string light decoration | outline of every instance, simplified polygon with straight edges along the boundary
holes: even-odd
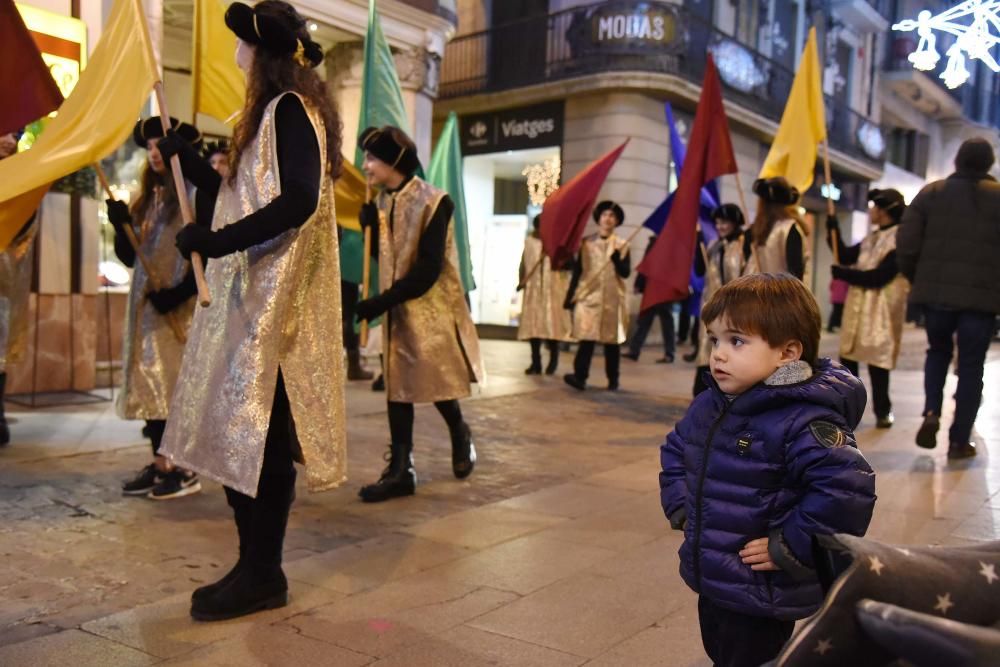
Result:
[[[917,49],[907,57],[916,70],[929,71],[935,68],[941,57],[937,49],[937,36],[934,31],[954,35],[956,40],[946,51],[947,62],[944,70],[939,76],[948,88],[957,88],[969,79],[970,73],[966,66],[966,57],[980,60],[995,72],[1000,72],[1000,65],[990,52],[1000,41],[1000,0],[967,0],[934,16],[929,10],[922,10],[915,20],[907,19],[893,25],[893,31],[906,32],[916,30],[919,37]]]
[[[527,177],[527,183],[529,199],[533,206],[541,207],[549,196],[558,188],[561,174],[561,158],[557,155],[538,164],[529,165],[524,168],[522,175]]]

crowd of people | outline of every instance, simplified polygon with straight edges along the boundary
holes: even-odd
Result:
[[[107,200],[118,259],[134,269],[127,307],[119,417],[143,421],[153,460],[122,486],[123,494],[166,500],[198,493],[201,476],[223,483],[239,543],[233,567],[222,579],[192,592],[191,616],[206,621],[227,619],[287,604],[282,550],[300,462],[310,491],[331,489],[346,480],[345,384],[348,378],[363,379],[352,322],[344,325],[344,300],[362,322],[382,321],[382,378],[387,400],[389,446],[384,473],[358,493],[369,504],[414,494],[418,483],[413,456],[414,404],[433,403],[449,427],[454,477],[464,480],[476,469],[476,447],[459,403],[484,376],[479,344],[458,273],[452,216],[454,205],[448,194],[422,180],[414,141],[397,127],[366,127],[358,137],[373,198],[361,207],[360,224],[377,240],[369,250],[378,267],[378,291],[361,299],[340,280],[333,186],[341,168],[341,123],[316,68],[324,57],[295,8],[281,0],[265,0],[253,7],[233,2],[225,22],[238,38],[237,63],[246,75],[248,96],[230,145],[204,145],[196,127],[153,117],[137,122],[132,139],[147,154],[140,187],[130,204]],[[660,499],[670,526],[684,532],[680,575],[697,594],[703,646],[717,665],[758,665],[779,655],[797,620],[814,613],[822,600],[814,542],[820,535],[865,533],[875,506],[875,474],[853,436],[868,400],[859,366],[867,363],[878,428],[894,423],[889,379],[898,358],[908,303],[923,309],[929,345],[924,375],[926,402],[915,444],[933,449],[942,414],[944,384],[957,338],[959,379],[947,458],[960,460],[977,454],[970,435],[982,395],[984,362],[1000,308],[1000,187],[988,174],[995,156],[988,141],[971,138],[958,151],[955,174],[925,187],[908,206],[897,189],[869,191],[871,230],[858,244],[845,244],[834,215],[825,224],[835,261],[831,274],[841,284],[839,361],[819,358],[822,318],[809,286],[812,260],[797,190],[781,177],[756,180],[757,211],[749,227],[740,206],[725,202],[710,215],[718,238],[700,243],[692,262],[697,289],[684,304],[661,304],[642,313],[629,337],[627,288],[633,265],[628,241],[615,232],[626,220],[621,204],[603,200],[592,211],[596,227],[567,266],[553,266],[541,247],[537,218],[524,249],[519,280],[524,293],[518,336],[531,344],[527,375],[556,374],[562,345],[577,344],[572,371],[562,378],[573,390],[586,391],[595,348],[602,345],[608,391],[621,387],[621,356],[637,361],[654,319],[661,319],[665,364],[676,359],[675,308],[681,309],[679,338],[692,342],[694,401],[661,446]],[[4,286],[23,285],[24,258],[36,228],[30,220],[0,259]],[[8,314],[25,296],[9,290],[0,295],[0,400],[4,365],[20,348]],[[195,254],[208,261],[205,277],[213,302],[210,308],[196,308]],[[181,166],[187,190],[176,192],[170,161]],[[0,445],[10,439],[0,410]]]

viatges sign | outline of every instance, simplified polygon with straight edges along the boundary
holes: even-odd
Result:
[[[512,150],[561,145],[563,136],[563,101],[558,101],[528,107],[524,107],[461,117],[460,124],[462,143],[463,155],[480,154]]]
[[[590,42],[597,48],[613,46],[663,47],[673,45],[678,41],[679,32],[679,20],[676,6],[667,3],[618,1],[605,3],[596,8],[589,16],[590,30]]]

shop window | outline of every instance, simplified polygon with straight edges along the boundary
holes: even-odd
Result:
[[[921,177],[926,175],[930,136],[910,129],[902,128],[893,128],[886,133],[887,143],[887,158],[889,162]]]
[[[529,195],[525,178],[517,179],[496,178],[494,182],[494,215],[515,214],[523,215],[528,208],[529,202]]]

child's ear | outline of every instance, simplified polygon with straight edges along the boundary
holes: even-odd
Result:
[[[791,340],[782,345],[781,351],[781,356],[780,363],[784,365],[801,359],[803,351],[803,346],[801,342],[797,340]]]

